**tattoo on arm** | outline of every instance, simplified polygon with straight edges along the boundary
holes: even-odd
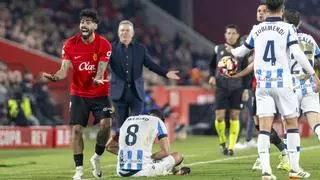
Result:
[[[108,65],[108,62],[106,62],[100,61],[98,64],[98,69],[96,74],[95,79],[103,79],[103,76],[106,69]]]
[[[54,76],[56,80],[61,80],[65,78],[66,78],[69,68],[72,66],[71,62],[68,60],[63,60],[61,65],[60,70],[55,73]]]

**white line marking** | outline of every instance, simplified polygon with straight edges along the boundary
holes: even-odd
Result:
[[[216,163],[222,162],[235,160],[242,159],[246,159],[256,157],[259,155],[257,154],[253,155],[240,156],[227,158],[212,160],[208,161],[196,162],[188,164],[185,164],[185,166],[192,166],[205,164]],[[303,151],[313,150],[316,149],[320,149],[320,146],[308,146],[310,147],[306,147],[301,150]],[[270,155],[275,155],[280,153],[278,152],[272,152],[274,153],[270,153]]]
[[[219,159],[212,160],[206,161],[195,162],[188,164],[183,164],[186,166],[194,166],[199,165],[216,163],[228,161],[243,159],[253,158],[259,156],[256,154],[254,155],[249,155],[232,157]],[[320,149],[320,146],[311,146],[307,147],[301,148],[302,152],[307,151],[318,149]],[[109,165],[100,166],[103,168],[109,168],[116,167],[116,164],[107,164]],[[31,169],[21,170],[18,172],[26,172],[37,171],[40,169],[36,168],[38,169]],[[6,172],[5,175],[16,174],[16,172]],[[51,168],[51,170],[65,169],[63,168],[65,167],[62,167],[58,168]],[[270,155],[276,155],[280,153],[278,152],[272,152],[274,153],[270,153]],[[41,174],[44,172],[32,172],[32,174]],[[90,178],[86,180],[91,180],[96,178]],[[70,170],[70,174],[72,172],[74,172],[74,170]],[[109,177],[114,177],[115,175],[113,176],[106,176]],[[196,154],[190,154],[190,156],[194,155]],[[200,154],[199,156],[201,156]],[[88,168],[89,170],[89,167]],[[90,168],[91,170],[91,167]]]

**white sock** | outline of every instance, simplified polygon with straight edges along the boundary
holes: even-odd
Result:
[[[262,130],[262,134],[260,131],[258,138],[258,151],[260,160],[262,167],[262,173],[267,173],[272,174],[272,172],[270,164],[270,156],[269,152],[270,146],[270,133],[263,131]]]
[[[101,156],[96,153],[93,155],[94,160],[95,159],[100,159]]]
[[[76,170],[83,170],[83,166],[76,166]]]
[[[300,168],[299,169],[300,151],[300,137],[298,129],[291,129],[287,131],[287,146],[289,158],[289,161],[291,169],[297,172],[298,172]]]
[[[320,124],[316,124],[318,125],[315,125],[314,130],[315,134],[317,135],[319,140],[320,140]]]

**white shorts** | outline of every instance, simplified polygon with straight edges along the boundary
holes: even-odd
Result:
[[[257,87],[256,92],[257,114],[259,117],[270,116],[274,115],[276,112],[276,108],[278,109],[279,113],[283,115],[284,117],[288,116],[293,117],[297,117],[298,115],[298,101],[292,89],[288,88],[258,88]]]
[[[139,171],[131,176],[131,177],[150,176],[164,176],[169,174],[175,165],[175,159],[173,158],[174,157],[170,155],[157,162],[153,162],[148,164],[143,164],[142,170]],[[120,170],[118,165],[117,167],[117,175],[121,177],[123,177],[124,176],[119,174],[121,173],[122,174],[126,174],[131,171],[124,170]]]
[[[300,109],[302,110],[302,113],[311,112],[318,112],[318,114],[320,110],[319,99],[319,94],[317,93],[308,93],[303,96],[301,92],[300,91],[296,91],[296,93],[295,93],[298,99]]]

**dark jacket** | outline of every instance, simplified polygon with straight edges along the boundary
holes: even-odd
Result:
[[[142,74],[143,70],[143,66],[145,66],[152,71],[164,77],[166,77],[168,70],[160,66],[153,61],[151,56],[146,49],[142,44],[133,42],[132,44],[133,50],[133,63],[131,64],[132,68],[132,72],[133,86],[136,90],[139,97],[142,101],[144,98],[144,82]],[[123,56],[121,49],[121,43],[118,41],[112,43],[112,53],[110,61],[111,73],[112,74],[111,81],[111,94],[110,96],[112,100],[116,100],[120,99],[123,93],[125,86],[126,81],[125,76]]]
[[[218,88],[222,88],[233,89],[243,88],[248,89],[250,86],[250,78],[246,77],[238,79],[233,79],[227,78],[221,75],[219,71],[215,70],[217,69],[217,65],[221,58],[225,56],[231,56],[231,53],[230,53],[226,51],[226,46],[223,44],[219,44],[221,45],[216,45],[214,48],[212,59],[210,63],[211,76],[215,76],[216,78],[216,84]],[[238,64],[238,68],[237,72],[239,72],[245,68],[248,64],[247,58],[245,56],[244,58],[240,58]]]

